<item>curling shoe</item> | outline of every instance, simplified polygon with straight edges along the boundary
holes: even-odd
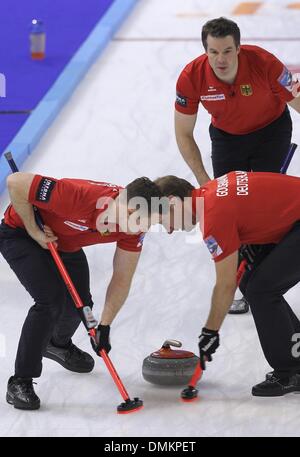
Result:
[[[40,408],[40,398],[36,395],[33,387],[33,383],[31,378],[20,378],[12,375],[9,379],[7,389],[6,399],[8,403],[14,406],[14,408],[26,410],[35,410]]]
[[[82,373],[87,373],[92,371],[94,367],[95,362],[91,355],[83,351],[76,346],[71,342],[65,347],[59,347],[55,345],[50,341],[47,346],[43,356],[44,357],[51,359],[57,362],[65,368],[73,372]]]
[[[282,396],[289,393],[294,392],[300,391],[300,374],[295,374],[288,377],[278,377],[274,372],[266,374],[266,380],[256,385],[252,389],[252,395],[254,396],[269,397]]]
[[[249,304],[245,297],[240,298],[242,299],[238,299],[234,300],[230,308],[228,313],[231,314],[244,314],[249,312]]]

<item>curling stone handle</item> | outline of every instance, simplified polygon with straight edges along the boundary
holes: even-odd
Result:
[[[182,345],[182,343],[180,341],[171,339],[166,340],[163,344],[162,347],[163,348],[167,349],[171,347],[169,346],[172,346],[180,348]]]

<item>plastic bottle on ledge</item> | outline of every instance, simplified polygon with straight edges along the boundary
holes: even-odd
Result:
[[[33,19],[31,23],[30,32],[30,50],[32,59],[36,60],[40,60],[44,59],[45,55],[46,36],[45,31],[44,25],[42,21],[35,19]]]

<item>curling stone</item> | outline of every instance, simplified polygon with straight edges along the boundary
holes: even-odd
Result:
[[[183,385],[188,384],[194,373],[199,358],[192,352],[181,350],[174,350],[169,346],[173,346],[179,348],[182,346],[181,342],[174,340],[166,340],[159,351],[154,352],[144,359],[143,363],[142,372],[144,379],[152,384],[165,385]]]

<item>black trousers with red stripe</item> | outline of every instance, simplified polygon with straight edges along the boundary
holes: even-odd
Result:
[[[0,251],[22,284],[30,294],[35,303],[30,309],[23,325],[19,342],[15,364],[15,376],[32,378],[41,376],[42,366],[42,354],[51,338],[55,344],[62,346],[68,344],[79,325],[81,321],[77,311],[49,251],[42,248],[22,229],[14,229],[9,227],[2,222],[0,226]],[[82,249],[74,253],[60,253],[67,270],[82,300],[86,305],[93,306],[89,282],[89,269],[86,257]]]
[[[278,375],[283,377],[295,373],[300,373],[300,352],[296,345],[300,340],[300,321],[284,298],[286,292],[300,282],[300,220],[294,226],[290,232],[259,262],[255,262],[252,270],[246,272],[240,284],[240,289],[249,302],[254,319],[263,352],[268,362]],[[300,306],[298,312],[300,313]]]
[[[243,135],[233,135],[216,128],[211,124],[209,129],[212,145],[212,162],[214,175],[215,179],[231,171],[239,170],[246,171],[279,172],[286,156],[291,142],[292,130],[292,123],[288,107],[279,118],[267,126],[254,132]]]

